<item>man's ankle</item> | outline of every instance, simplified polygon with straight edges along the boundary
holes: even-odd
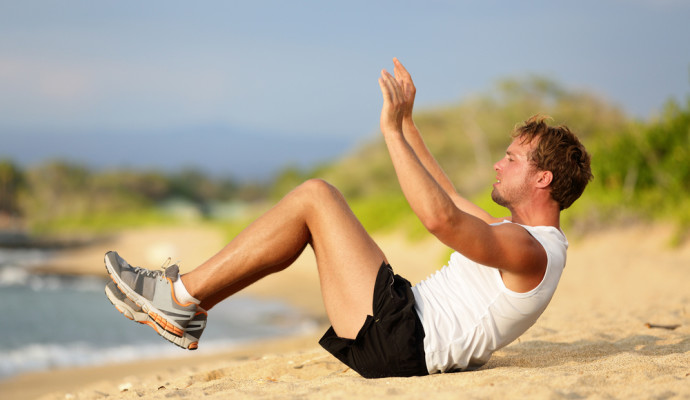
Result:
[[[198,305],[202,302],[191,295],[183,282],[181,274],[177,278],[173,283],[173,289],[175,297],[178,302],[182,304],[194,303],[194,304]]]

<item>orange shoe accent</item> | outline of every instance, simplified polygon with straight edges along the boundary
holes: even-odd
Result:
[[[156,332],[160,334],[160,332],[158,326],[154,323],[150,321],[146,320],[148,321],[140,321],[140,323],[148,326],[155,330]]]
[[[180,303],[177,299],[174,292],[173,283],[171,279],[167,277],[166,278],[169,283],[171,291],[171,296],[174,302],[183,307],[186,307],[192,304],[196,304],[192,302],[189,302],[185,304]]]
[[[180,328],[176,327],[164,318],[158,315],[153,312],[149,312],[149,316],[163,329],[172,334],[179,337],[183,337],[184,332]]]
[[[198,342],[194,342],[192,343],[188,346],[188,350],[194,350],[198,348]]]

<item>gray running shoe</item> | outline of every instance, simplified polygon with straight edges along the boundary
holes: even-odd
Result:
[[[148,314],[146,313],[138,306],[123,294],[117,287],[114,281],[111,281],[106,284],[105,293],[108,299],[115,307],[115,308],[127,318],[136,322],[143,323],[149,320]]]
[[[200,308],[188,325],[182,338],[175,336],[160,328],[143,310],[123,294],[117,287],[115,282],[110,281],[105,288],[105,294],[114,307],[127,318],[136,322],[149,326],[154,329],[157,333],[173,343],[185,349],[193,350],[197,348],[199,339],[205,328],[207,320],[207,314],[204,310]]]
[[[188,349],[194,349],[198,348],[198,342],[193,342],[183,346],[185,332],[189,328],[201,335],[198,324],[190,327],[190,323],[198,313],[206,313],[194,303],[181,304],[175,297],[173,283],[179,277],[179,267],[175,264],[163,270],[152,270],[131,266],[115,252],[110,251],[105,256],[105,263],[106,269],[119,290],[145,313],[151,319],[154,329],[162,336],[175,344]],[[133,320],[136,315],[132,314]]]

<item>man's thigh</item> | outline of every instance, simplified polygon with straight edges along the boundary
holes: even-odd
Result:
[[[373,289],[381,262],[387,262],[385,255],[367,232],[351,210],[342,195],[335,188],[322,181],[318,190],[320,198],[319,207],[315,207],[309,218],[308,224],[312,236],[311,243],[315,254],[319,272],[322,294],[327,314],[334,329],[339,336],[347,338],[354,338],[368,315],[372,314]]]

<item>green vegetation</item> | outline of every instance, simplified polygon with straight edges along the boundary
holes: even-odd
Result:
[[[618,108],[586,92],[567,91],[552,80],[530,77],[524,80],[506,80],[498,83],[490,92],[471,97],[455,105],[416,112],[415,120],[427,144],[459,191],[494,215],[507,215],[507,211],[490,200],[490,188],[494,178],[493,163],[501,157],[510,141],[510,132],[516,124],[537,113],[551,116],[554,123],[567,125],[578,134],[593,156],[592,166],[595,178],[581,198],[563,214],[564,229],[574,235],[631,220],[664,220],[676,223],[679,241],[690,229],[690,98],[684,107],[673,101],[668,102],[660,115],[648,121],[639,121],[628,117]],[[409,223],[411,213],[400,192],[395,174],[382,139],[377,138],[332,164],[301,173],[293,169],[277,178],[273,193],[275,198],[285,193],[280,188],[290,188],[304,179],[316,176],[324,178],[339,188],[353,204],[353,209],[368,229],[393,226],[393,221],[418,230],[421,226]]]
[[[456,104],[416,112],[415,120],[428,146],[460,191],[497,216],[507,212],[491,202],[489,192],[495,174],[491,165],[502,156],[509,142],[511,129],[518,123],[537,113],[550,115],[555,123],[567,125],[579,135],[592,154],[595,179],[580,200],[563,214],[565,229],[575,234],[628,220],[663,220],[676,222],[679,241],[690,229],[690,97],[684,105],[670,100],[658,116],[642,122],[628,117],[616,107],[586,92],[568,91],[549,79],[532,77],[522,80],[504,80],[486,93],[475,95]],[[374,138],[341,159],[308,170],[286,167],[271,183],[261,184],[211,177],[199,171],[186,170],[175,173],[148,171],[94,171],[65,162],[49,162],[23,170],[8,160],[0,162],[0,216],[19,216],[33,232],[98,231],[104,228],[180,222],[191,219],[214,222],[222,220],[231,236],[240,231],[255,215],[305,179],[319,177],[328,180],[342,191],[367,229],[372,231],[403,228],[414,237],[423,231],[401,193],[382,138]]]
[[[594,172],[597,179],[590,189],[591,209],[597,208],[600,214],[619,217],[623,214],[628,217],[632,216],[673,221],[678,228],[677,240],[682,240],[690,228],[690,97],[684,107],[674,101],[668,101],[661,114],[651,122],[645,123],[638,122],[627,125],[625,129],[616,135],[598,137],[592,149],[597,158],[594,168]]]
[[[60,161],[52,161],[32,167],[24,171],[10,161],[0,161],[0,215],[3,221],[13,217],[20,218],[29,230],[38,234],[52,233],[97,232],[108,229],[136,226],[170,224],[189,218],[190,212],[205,219],[210,213],[208,208],[212,201],[251,200],[264,197],[266,193],[255,190],[255,185],[240,185],[231,179],[213,179],[196,170],[185,170],[172,174],[150,171],[115,170],[107,171],[92,171],[82,166]]]

